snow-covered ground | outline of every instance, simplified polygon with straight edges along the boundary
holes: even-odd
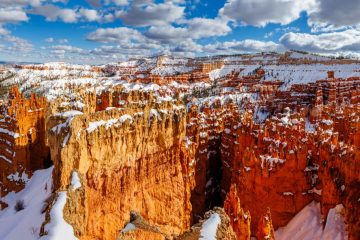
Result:
[[[39,239],[41,240],[77,240],[77,239],[74,235],[74,231],[71,225],[70,225],[64,220],[63,215],[63,210],[66,203],[67,195],[65,191],[61,192],[59,192],[55,203],[52,208],[50,212],[50,216],[51,218],[49,223],[45,226],[45,231],[48,233]]]
[[[52,177],[53,167],[48,168],[48,169],[35,171],[32,177],[26,184],[24,189],[17,193],[11,192],[1,199],[0,200],[8,204],[8,207],[0,211],[0,239],[5,240],[39,240],[75,240],[73,229],[63,218],[63,211],[66,201],[66,192],[59,192],[55,202],[50,212],[51,217],[50,222],[45,227],[45,231],[49,234],[39,238],[40,229],[45,219],[45,213],[43,211],[52,192]],[[16,205],[22,202],[23,209],[19,211],[15,211]],[[75,179],[73,189],[81,186],[80,182]]]
[[[344,65],[337,64],[333,65],[321,64],[313,64],[311,65],[265,65],[262,69],[266,71],[265,78],[266,81],[280,80],[284,82],[280,89],[283,90],[288,89],[294,84],[305,84],[328,78],[327,77],[327,71],[335,71],[335,77],[337,78],[360,77],[360,64],[342,64]]]
[[[148,72],[158,75],[163,76],[173,75],[190,72],[196,68],[189,64],[189,59],[185,58],[176,58],[166,57],[162,59],[161,64],[157,66],[159,59],[155,57],[131,60],[107,65],[113,67],[116,74],[110,77],[105,73],[94,71],[92,66],[86,65],[73,65],[62,63],[51,63],[40,65],[33,65],[41,68],[46,67],[50,69],[44,70],[34,70],[28,69],[8,68],[6,73],[0,73],[0,79],[6,79],[0,83],[4,87],[17,83],[20,87],[20,90],[26,94],[31,92],[35,92],[46,97],[50,102],[59,97],[64,97],[63,106],[74,106],[75,110],[80,110],[84,107],[84,103],[79,100],[79,89],[92,92],[96,91],[97,93],[115,86],[123,86],[126,91],[169,91],[168,97],[174,95],[170,89],[179,88],[185,89],[187,92],[206,87],[203,83],[184,84],[182,83],[171,83],[168,85],[162,86],[152,83],[148,84],[134,83],[129,83],[121,79],[124,77],[132,79],[148,77]],[[223,78],[233,72],[238,72],[240,77],[254,74],[256,69],[261,68],[266,72],[265,76],[261,81],[272,81],[279,80],[285,82],[279,89],[284,90],[288,89],[294,84],[304,84],[314,82],[322,79],[326,79],[328,70],[335,71],[335,77],[344,78],[360,76],[360,64],[328,64],[328,58],[309,54],[304,54],[293,52],[289,57],[297,59],[306,59],[319,60],[319,64],[276,64],[281,54],[264,54],[229,56],[213,58],[208,61],[224,61],[225,65],[222,68],[213,70],[209,74],[210,80],[215,80]],[[129,75],[129,72],[124,69],[131,68],[133,73],[138,73]],[[196,63],[202,60],[195,59]]]
[[[165,66],[163,67],[158,67],[151,70],[151,73],[156,75],[165,76],[177,75],[179,74],[188,73],[194,70],[194,68],[193,67],[181,66]]]
[[[42,224],[45,219],[45,215],[42,211],[45,205],[45,200],[50,197],[52,190],[52,175],[53,167],[43,170],[39,170],[34,173],[29,182],[26,183],[26,187],[21,191],[17,193],[12,192],[8,194],[0,200],[10,205],[8,207],[0,211],[0,239],[13,240],[18,240],[23,239],[30,240],[34,240],[38,239],[40,229]],[[23,201],[24,209],[20,211],[16,212],[15,207],[16,203]]]
[[[292,52],[289,57],[293,59],[307,59],[315,61],[327,61],[331,60],[331,58],[326,56],[315,55],[308,53],[306,53]]]
[[[330,209],[324,229],[323,228],[321,221],[320,204],[318,203],[312,202],[303,209],[284,227],[280,228],[275,232],[275,236],[276,240],[342,240],[347,240],[346,228],[342,214],[343,210],[343,205],[338,205],[334,208]]]

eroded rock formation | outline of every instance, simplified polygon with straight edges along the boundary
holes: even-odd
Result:
[[[66,208],[65,219],[74,226],[76,235],[83,239],[114,239],[120,229],[129,221],[130,211],[137,211],[152,224],[159,227],[161,231],[169,236],[173,234],[179,234],[190,227],[192,222],[190,198],[193,185],[190,164],[192,159],[182,143],[186,127],[185,109],[182,105],[149,103],[143,107],[131,108],[126,111],[117,109],[97,112],[93,114],[77,116],[71,119],[67,129],[61,129],[65,123],[59,123],[60,119],[52,118],[49,124],[50,128],[49,145],[59,147],[51,148],[51,154],[56,168],[54,172],[54,181],[57,189],[69,189],[72,171],[77,171],[81,179],[83,185],[81,189],[70,193]]]
[[[236,185],[231,185],[230,191],[228,193],[225,200],[224,205],[224,209],[227,215],[230,217],[231,225],[233,229],[236,234],[238,240],[249,240],[251,236],[250,226],[251,222],[251,218],[250,213],[249,211],[245,212],[243,208],[241,208],[240,204],[240,200],[237,193],[237,189]]]
[[[29,99],[25,98],[19,91],[17,87],[13,87],[9,93],[9,97],[7,102],[0,106],[0,166],[1,172],[0,195],[1,196],[10,191],[14,190],[19,191],[24,185],[30,176],[32,171],[50,166],[49,149],[46,145],[45,136],[45,113],[47,105],[46,101],[43,97],[39,98],[32,94]]]
[[[2,116],[0,123],[0,158],[2,195],[11,190],[19,191],[25,185],[18,180],[14,185],[10,180],[46,166],[50,156],[54,164],[53,177],[53,197],[48,200],[42,234],[46,235],[45,227],[51,220],[51,211],[59,193],[67,193],[63,211],[65,221],[71,225],[77,239],[199,239],[205,226],[216,226],[216,239],[275,239],[274,230],[286,225],[299,211],[313,201],[321,202],[321,217],[326,218],[330,209],[343,204],[349,239],[360,239],[360,223],[358,217],[360,213],[360,150],[360,80],[356,62],[332,60],[323,63],[315,57],[294,60],[289,53],[281,55],[270,54],[188,59],[161,57],[156,59],[137,60],[99,67],[87,67],[62,65],[16,66],[21,71],[46,72],[50,87],[39,81],[24,82],[21,89],[28,93],[30,87],[50,100],[48,105],[43,98],[32,96],[27,100],[15,87],[1,108]],[[66,81],[50,81],[61,70],[71,72],[76,78]],[[336,77],[338,64],[347,64],[341,79]],[[2,207],[8,205],[0,200]],[[316,69],[322,64],[324,69]]]

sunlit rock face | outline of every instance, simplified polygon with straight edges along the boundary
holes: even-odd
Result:
[[[144,108],[135,108],[127,111],[111,110],[97,112],[93,114],[74,117],[67,129],[62,129],[61,133],[50,133],[49,142],[52,147],[51,152],[55,166],[54,177],[56,188],[67,189],[70,184],[70,177],[73,171],[77,171],[82,181],[82,188],[69,195],[65,217],[76,229],[75,233],[83,239],[93,239],[97,237],[104,239],[114,239],[118,232],[130,219],[130,211],[136,211],[152,224],[159,226],[162,232],[168,235],[179,234],[190,227],[192,222],[190,198],[192,187],[192,177],[189,165],[191,159],[182,141],[185,135],[186,120],[184,106],[166,103],[158,104],[148,103]],[[59,124],[51,128],[55,130],[63,125]],[[50,122],[58,120],[51,118]]]
[[[41,65],[16,66],[8,70],[14,76],[1,83],[7,86],[18,84],[1,103],[0,134],[0,184],[2,197],[0,201],[1,207],[12,206],[8,192],[30,189],[26,184],[34,171],[53,165],[52,176],[53,181],[52,196],[45,201],[42,211],[44,221],[38,229],[43,238],[51,237],[58,221],[55,211],[62,213],[61,218],[77,239],[203,239],[210,236],[216,239],[273,239],[277,236],[288,236],[294,229],[296,224],[302,224],[303,212],[312,211],[312,221],[321,220],[326,229],[335,224],[337,231],[316,231],[320,224],[306,225],[320,236],[348,235],[348,239],[359,239],[360,160],[360,64],[356,61],[343,61],[290,52],[283,54],[236,55],[189,59],[164,56],[124,62],[96,67],[54,63]],[[59,202],[63,208],[58,210]]]

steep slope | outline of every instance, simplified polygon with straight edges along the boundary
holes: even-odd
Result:
[[[0,212],[0,235],[2,239],[25,239],[34,240],[38,239],[41,230],[41,226],[45,219],[46,200],[48,202],[52,192],[52,173],[54,168],[52,167],[47,169],[34,172],[33,176],[26,184],[24,189],[16,193],[14,192],[9,193],[0,200],[9,206]]]

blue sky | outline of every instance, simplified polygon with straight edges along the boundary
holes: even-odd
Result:
[[[168,54],[191,57],[204,55],[227,54],[268,51],[284,51],[293,49],[333,55],[356,57],[360,56],[360,1],[356,0],[216,0],[209,1],[201,0],[44,0],[0,0],[0,61],[28,61],[35,62],[62,61],[80,63],[103,63],[156,54]]]

